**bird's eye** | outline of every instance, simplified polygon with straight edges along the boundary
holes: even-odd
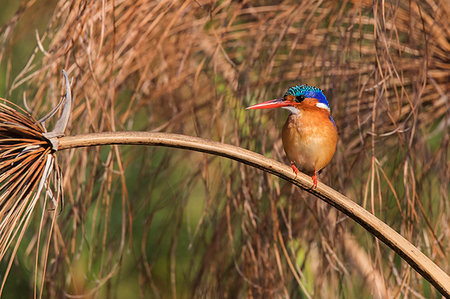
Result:
[[[298,103],[302,102],[305,98],[305,96],[303,95],[299,95],[298,97],[297,95],[295,101]]]

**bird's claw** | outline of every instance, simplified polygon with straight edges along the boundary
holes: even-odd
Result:
[[[295,165],[295,163],[293,162],[291,162],[291,167],[293,170],[295,174],[295,178],[296,180],[299,171]]]
[[[312,177],[313,181],[313,184],[312,189],[317,189],[317,180],[316,171],[314,171],[314,173]]]

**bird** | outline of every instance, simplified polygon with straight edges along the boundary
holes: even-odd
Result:
[[[282,130],[282,140],[284,149],[287,157],[290,162],[296,178],[299,170],[311,176],[313,181],[313,189],[317,189],[317,173],[330,163],[335,153],[338,136],[336,125],[332,117],[329,104],[322,90],[316,87],[305,84],[293,86],[289,88],[282,98],[278,98],[247,107],[246,110],[257,109],[283,108],[289,110],[290,114],[285,123]]]

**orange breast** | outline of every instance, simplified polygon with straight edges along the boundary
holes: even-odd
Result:
[[[287,156],[290,161],[295,163],[298,169],[310,175],[326,166],[331,160],[335,152],[337,140],[337,130],[329,118],[329,113],[324,109],[313,107],[308,107],[305,109],[300,109],[299,113],[290,115],[285,124],[282,131],[282,139],[284,148]]]

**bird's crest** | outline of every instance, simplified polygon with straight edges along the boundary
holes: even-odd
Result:
[[[313,98],[317,99],[320,103],[325,105],[329,108],[329,104],[322,90],[316,87],[307,85],[308,84],[302,84],[304,85],[299,85],[291,87],[288,89],[284,96],[285,97],[289,95],[298,96],[304,95],[307,98]]]

